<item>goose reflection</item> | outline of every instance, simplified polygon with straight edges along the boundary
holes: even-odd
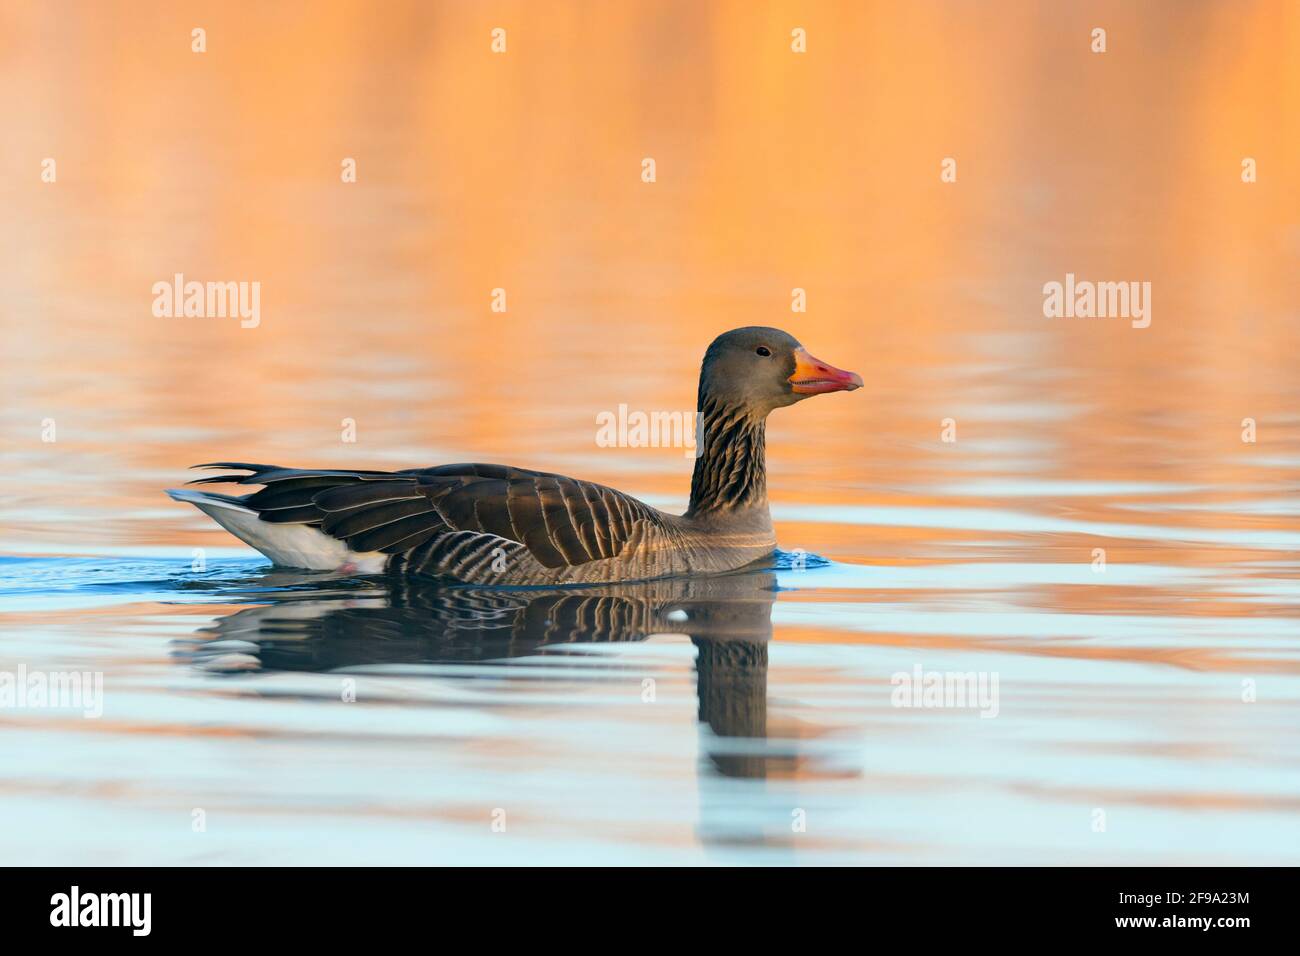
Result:
[[[232,674],[253,671],[335,672],[368,665],[480,663],[535,655],[560,645],[641,641],[655,634],[687,634],[697,649],[698,716],[719,739],[704,745],[716,769],[727,776],[765,777],[772,761],[788,762],[788,758],[753,752],[755,747],[729,748],[724,738],[766,738],[768,647],[772,634],[771,609],[777,595],[776,577],[769,568],[754,568],[712,577],[671,579],[599,587],[503,589],[384,579],[322,582],[319,577],[276,572],[259,580],[258,603],[221,618],[200,633],[191,654],[195,664],[211,672]]]

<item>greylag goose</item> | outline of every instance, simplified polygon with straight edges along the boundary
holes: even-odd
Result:
[[[465,463],[393,472],[287,468],[273,465],[226,462],[195,466],[249,472],[205,477],[190,484],[231,483],[263,486],[254,493],[238,496],[171,488],[170,497],[193,504],[278,565],[309,569],[440,577],[473,584],[528,585],[606,583],[735,570],[772,553],[776,545],[766,493],[764,433],[768,413],[814,395],[860,388],[862,377],[816,360],[790,335],[774,328],[746,327],[723,333],[707,348],[700,374],[697,410],[697,444],[689,507],[683,516],[667,514],[614,489],[561,475],[494,464]]]

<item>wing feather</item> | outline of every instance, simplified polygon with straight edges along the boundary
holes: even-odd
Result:
[[[500,547],[511,553],[523,547],[546,568],[572,567],[618,555],[664,525],[663,516],[654,509],[613,489],[559,475],[493,464],[464,463],[394,472],[305,469],[246,463],[217,463],[201,466],[250,472],[244,475],[218,475],[197,479],[194,483],[230,482],[263,486],[238,500],[269,522],[312,524],[358,551],[380,551],[401,556],[401,566],[413,572],[422,569],[478,574]]]

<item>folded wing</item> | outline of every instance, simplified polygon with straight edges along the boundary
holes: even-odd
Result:
[[[203,467],[249,471],[246,475],[217,475],[193,483],[232,482],[264,486],[239,500],[266,522],[310,525],[346,543],[351,550],[399,555],[405,571],[452,569],[467,575],[490,564],[494,558],[516,556],[525,549],[543,567],[557,569],[620,556],[648,532],[664,528],[660,512],[612,488],[559,475],[492,464],[467,463],[395,472],[297,469],[251,463],[214,463]]]

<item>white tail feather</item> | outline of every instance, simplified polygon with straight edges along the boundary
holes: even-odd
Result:
[[[167,494],[174,499],[193,504],[225,529],[281,566],[317,570],[335,570],[350,566],[361,573],[377,573],[383,570],[389,556],[378,552],[355,552],[348,549],[345,543],[328,535],[316,528],[298,524],[279,524],[262,521],[255,511],[231,500],[190,489],[168,489]]]

